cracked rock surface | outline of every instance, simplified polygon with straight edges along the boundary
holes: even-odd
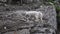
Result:
[[[44,7],[40,7],[36,9],[34,9],[36,12],[41,11],[43,15],[42,20],[43,18],[43,23],[41,23],[41,19],[39,18],[40,19],[36,19],[35,14],[26,14],[25,11],[28,12],[27,10],[23,11],[25,10],[20,10],[16,11],[18,10],[14,11],[8,11],[10,12],[6,11],[8,12],[2,12],[1,10],[0,15],[0,31],[3,32],[5,33],[3,34],[14,34],[14,32],[17,34],[56,34],[56,32],[55,32],[57,28],[56,17],[56,12],[54,7],[52,6],[42,6]],[[6,29],[3,28],[6,27]],[[30,11],[32,11],[31,9]],[[37,20],[37,21],[36,22],[36,20]],[[11,31],[12,31],[12,32],[11,33]]]

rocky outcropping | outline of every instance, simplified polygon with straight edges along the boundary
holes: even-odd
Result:
[[[1,32],[7,32],[5,34],[8,34],[8,33],[11,34],[11,33],[14,33],[15,30],[16,34],[19,34],[22,33],[22,34],[56,34],[56,32],[55,31],[57,30],[56,13],[54,6],[39,6],[40,7],[35,9],[32,7],[30,10],[25,10],[25,11],[23,10],[21,11],[21,10],[18,10],[18,11],[10,11],[9,12],[7,11],[7,12],[0,12],[0,25],[1,27],[0,27],[0,30]],[[26,16],[27,17],[30,19],[30,21],[26,21],[27,18],[24,17],[22,16],[25,16],[25,13],[24,13],[26,11],[27,13],[28,11],[41,11],[43,15],[43,18],[42,19],[43,19],[43,23],[40,22],[40,21],[37,22],[35,21],[35,16],[34,15],[31,17],[31,16],[29,17],[29,15]],[[18,15],[18,11],[20,12]],[[13,31],[13,32],[9,32],[9,31]],[[4,29],[4,27],[7,27]],[[32,19],[32,17],[34,18]],[[40,22],[39,24],[38,22]],[[21,15],[21,14],[23,14]],[[31,20],[33,20],[31,21]],[[20,8],[21,9],[21,8]],[[33,8],[33,9],[32,8]]]

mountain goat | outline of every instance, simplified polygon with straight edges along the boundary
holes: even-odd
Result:
[[[39,17],[41,21],[42,22],[43,22],[43,18],[42,20],[43,16],[42,12],[38,11],[29,11],[27,12],[26,10],[26,14],[31,15],[33,15],[34,14],[37,22],[38,20],[39,22]]]

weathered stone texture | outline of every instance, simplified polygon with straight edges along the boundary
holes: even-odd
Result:
[[[55,11],[55,8],[53,6],[40,6],[39,8],[36,9],[34,9],[35,11],[41,11],[43,13],[43,19],[44,20],[43,23],[41,23],[39,24],[38,22],[37,24],[35,22],[33,23],[33,21],[32,22],[28,22],[27,24],[25,19],[25,17],[22,17],[21,13],[18,14],[18,13],[16,13],[17,11],[16,12],[14,11],[13,12],[7,12],[7,13],[5,13],[5,14],[3,13],[3,19],[2,18],[0,18],[1,20],[0,21],[2,21],[3,20],[3,22],[1,23],[1,25],[6,25],[7,28],[7,30],[3,30],[3,31],[1,30],[3,32],[3,31],[15,30],[17,34],[53,34],[53,33],[56,34],[55,30],[56,31],[57,28],[57,23],[56,23],[56,11]],[[12,33],[12,32],[8,32],[4,34]],[[23,19],[23,20],[20,20],[20,19]],[[22,12],[20,11],[20,12]],[[10,15],[10,14],[12,14]],[[7,16],[9,16],[7,17]],[[10,16],[12,16],[10,17]],[[39,25],[37,26],[37,25]],[[11,28],[9,29],[9,28]],[[23,11],[24,12],[24,11]],[[24,14],[23,14],[24,15]],[[4,21],[5,20],[5,21]],[[24,21],[23,20],[24,20]],[[14,32],[13,32],[14,33]]]

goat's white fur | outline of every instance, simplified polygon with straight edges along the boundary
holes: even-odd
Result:
[[[42,22],[43,22],[43,18],[42,20],[43,16],[42,12],[38,11],[29,11],[27,12],[26,10],[26,14],[35,14],[36,19],[38,20],[39,16]]]

